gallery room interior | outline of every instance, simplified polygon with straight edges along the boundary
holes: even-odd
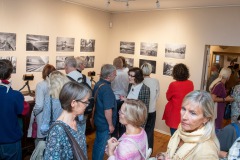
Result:
[[[102,7],[98,8],[93,5],[82,4],[75,1],[47,0],[36,1],[26,0],[0,0],[0,17],[1,21],[0,30],[1,33],[12,33],[16,34],[16,44],[14,50],[0,50],[0,57],[14,57],[16,64],[16,72],[12,76],[12,87],[18,91],[25,83],[22,79],[24,74],[34,74],[34,80],[29,82],[31,90],[35,89],[36,85],[41,79],[41,71],[27,68],[28,61],[40,56],[48,62],[56,67],[57,59],[68,56],[89,56],[93,64],[83,71],[84,75],[91,71],[97,72],[93,80],[98,81],[101,65],[107,63],[112,63],[114,58],[118,56],[122,56],[134,59],[133,66],[139,67],[140,60],[148,60],[156,62],[156,73],[150,76],[158,79],[160,83],[160,96],[158,100],[156,125],[155,130],[165,134],[170,134],[169,129],[162,120],[162,115],[167,102],[166,97],[166,93],[169,83],[173,81],[171,76],[163,74],[164,63],[184,63],[189,67],[190,73],[190,79],[194,84],[194,89],[200,89],[204,88],[204,80],[207,76],[209,66],[212,62],[213,53],[240,53],[239,47],[228,47],[231,46],[240,46],[240,21],[239,17],[240,13],[240,2],[232,0],[225,0],[218,4],[213,4],[194,6],[177,6],[164,8],[164,4],[167,4],[167,0],[161,0],[159,9],[155,5],[156,0],[146,0],[152,4],[152,9],[145,9],[130,10],[139,1],[144,0],[129,1],[129,9],[125,7],[126,3],[111,1],[110,5],[106,6],[107,1],[101,0]],[[48,37],[48,48],[37,51],[33,49],[27,49],[26,45],[28,40],[33,40],[35,37],[30,35],[42,35]],[[182,44],[186,47],[184,58],[173,58],[165,56],[165,48],[167,44]],[[65,50],[57,49],[57,37],[63,37],[74,38],[74,49]],[[143,43],[157,43],[157,54],[153,56],[140,54],[140,47],[142,42]],[[133,54],[120,53],[120,42],[135,42],[135,49]],[[95,47],[93,51],[80,51],[81,43],[85,40],[94,40]],[[122,5],[122,10],[111,11],[111,5]],[[228,65],[227,60],[224,60],[224,66]],[[64,73],[63,68],[58,69]]]

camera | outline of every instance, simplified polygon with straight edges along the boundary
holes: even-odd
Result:
[[[34,79],[34,75],[32,74],[24,74],[23,76],[23,80],[26,81],[32,81]]]
[[[89,71],[88,74],[89,77],[91,77],[96,75],[95,72],[96,71]]]

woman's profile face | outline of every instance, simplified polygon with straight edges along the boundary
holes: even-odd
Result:
[[[203,113],[202,108],[201,108],[195,104],[191,103],[187,103],[187,105],[183,106],[182,105],[181,112],[181,125],[183,130],[187,132],[192,132],[197,130],[203,127],[206,122],[207,124],[208,119],[205,117],[204,117]]]
[[[122,125],[126,125],[127,123],[126,119],[125,118],[125,111],[124,113],[126,106],[124,102],[119,111],[119,121]]]
[[[84,112],[86,108],[89,104],[89,95],[87,96],[81,100],[75,100],[71,103],[73,103],[73,112],[77,115],[85,114],[84,113]]]

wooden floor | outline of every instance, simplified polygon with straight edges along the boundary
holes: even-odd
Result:
[[[161,152],[165,152],[167,148],[168,140],[169,142],[170,136],[168,135],[162,134],[158,132],[155,131],[154,136],[154,147],[153,147],[154,149],[152,155],[153,156],[154,156],[158,153]],[[95,137],[95,132],[93,132],[87,135],[88,152],[88,159],[91,160],[92,158],[92,153],[93,145]],[[107,159],[107,155],[106,154],[104,158],[105,160]]]

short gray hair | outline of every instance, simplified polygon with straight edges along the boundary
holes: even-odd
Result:
[[[77,63],[77,67],[78,69],[80,65],[85,65],[85,59],[82,57],[77,57],[75,58]]]
[[[73,57],[67,57],[65,60],[65,64],[66,66],[76,68],[77,66],[77,62],[75,58]]]
[[[67,83],[62,87],[59,97],[59,98],[61,105],[62,108],[68,112],[72,112],[72,108],[71,103],[73,100],[82,100],[87,96],[89,96],[90,97],[92,93],[91,92],[91,91],[86,85],[77,83],[78,82],[71,81]]]
[[[141,68],[143,72],[144,77],[145,76],[149,76],[151,74],[152,70],[152,65],[149,63],[144,63],[141,67]]]
[[[112,73],[117,69],[112,65],[110,64],[104,64],[101,68],[101,70],[100,77],[104,79],[105,79]]]

